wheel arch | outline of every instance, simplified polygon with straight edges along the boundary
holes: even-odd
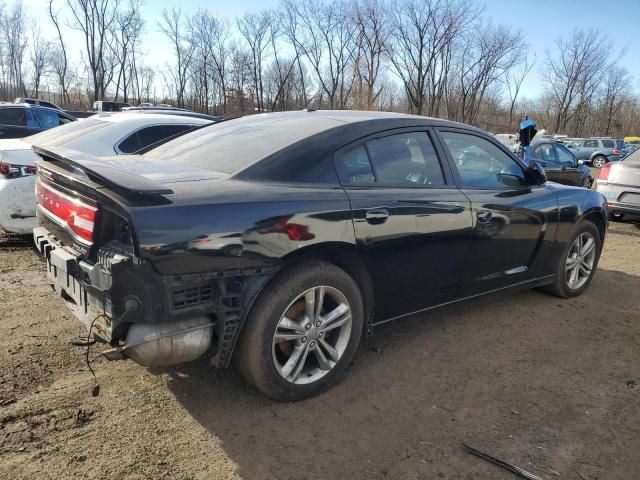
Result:
[[[307,261],[318,260],[326,262],[340,268],[353,278],[357,285],[363,298],[364,319],[363,326],[363,335],[370,335],[372,328],[371,326],[374,312],[375,300],[373,282],[360,253],[354,245],[341,242],[326,242],[296,250],[283,257],[277,267],[268,273],[249,278],[243,288],[243,304],[241,321],[234,338],[232,350],[221,366],[227,366],[234,354],[238,338],[246,326],[246,320],[255,302],[271,281],[280,271],[294,264]]]

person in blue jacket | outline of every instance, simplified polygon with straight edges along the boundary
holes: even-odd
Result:
[[[524,120],[520,122],[519,137],[520,146],[521,150],[521,156],[526,163],[528,162],[529,146],[537,131],[536,127],[536,123],[526,115],[525,116]]]

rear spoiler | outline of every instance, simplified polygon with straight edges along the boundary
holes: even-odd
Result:
[[[40,147],[33,145],[33,150],[45,160],[57,162],[82,170],[93,180],[100,184],[122,190],[134,195],[145,196],[152,196],[174,194],[173,190],[169,189],[142,176],[113,167],[102,162],[97,158],[89,154],[66,148],[48,148]]]

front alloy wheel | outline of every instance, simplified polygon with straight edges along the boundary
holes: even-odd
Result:
[[[586,283],[591,276],[594,267],[596,256],[596,241],[592,234],[588,232],[584,232],[575,239],[569,250],[565,264],[565,279],[568,287],[573,290],[578,290]]]
[[[318,286],[307,290],[294,299],[280,317],[273,339],[272,358],[276,369],[283,379],[294,384],[306,384],[314,382],[323,377],[336,366],[346,350],[351,334],[352,322],[351,311],[348,300],[338,289],[327,286]]]

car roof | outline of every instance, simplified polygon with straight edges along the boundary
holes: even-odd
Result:
[[[212,120],[195,117],[188,117],[184,115],[168,115],[164,113],[150,113],[145,115],[141,115],[136,112],[99,112],[89,118],[112,123],[117,123],[130,122],[143,124],[162,123],[193,123],[194,120],[198,120],[200,124],[205,124]]]

